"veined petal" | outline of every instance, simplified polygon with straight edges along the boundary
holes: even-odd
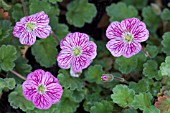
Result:
[[[109,41],[106,45],[107,49],[110,51],[113,56],[118,57],[122,55],[122,51],[124,47],[124,43],[125,44],[123,41],[119,40],[117,40],[113,39]]]
[[[149,32],[146,28],[146,27],[145,23],[141,22],[139,22],[138,25],[137,25],[132,29],[132,33],[134,36],[134,40],[138,42],[143,42],[147,40],[149,36]]]
[[[37,86],[42,83],[42,79],[45,73],[46,72],[41,69],[39,69],[35,70],[35,71],[30,73],[29,75],[28,73],[27,80],[29,80],[34,81],[34,82],[36,85]]]
[[[124,57],[128,58],[138,53],[139,53],[142,48],[141,44],[137,42],[133,42],[125,44],[124,49],[122,53]]]
[[[83,47],[89,40],[89,36],[88,35],[83,33],[75,32],[74,34],[73,32],[71,39],[75,46],[82,46]]]
[[[67,35],[64,39],[60,41],[60,48],[63,49],[70,49],[71,50],[73,46],[75,46],[75,44],[73,42],[72,37],[73,33],[71,33],[67,34]]]
[[[42,109],[46,109],[50,108],[52,104],[51,101],[52,101],[50,97],[49,99],[49,97],[46,93],[42,94],[36,93],[33,98],[33,103],[37,108]]]
[[[18,38],[22,38],[22,35],[26,33],[25,26],[24,28],[25,24],[26,23],[17,22],[13,30],[13,35]]]
[[[126,19],[121,21],[121,27],[124,32],[132,32],[130,31],[134,28],[133,27],[137,26],[140,21],[138,18],[128,18]]]
[[[59,83],[58,79],[53,76],[50,72],[45,72],[42,79],[42,84],[44,84],[46,86],[52,83]]]
[[[92,60],[87,57],[86,57],[82,55],[78,57],[75,57],[73,60],[72,67],[70,68],[72,68],[74,72],[81,72],[83,68],[84,69],[87,68],[90,64]]]
[[[37,27],[34,31],[34,33],[37,37],[42,38],[46,38],[50,35],[51,31],[51,27],[48,25],[44,27]]]
[[[49,23],[49,18],[47,14],[46,15],[44,11],[40,11],[42,12],[39,12],[35,14],[28,16],[28,18],[26,18],[26,21],[29,21],[36,22],[36,26],[39,27],[47,26]]]
[[[22,38],[19,39],[21,44],[29,45],[33,45],[35,43],[36,39],[36,36],[32,33],[34,32],[22,32],[22,34],[20,34],[20,37]]]
[[[91,41],[87,43],[85,44],[87,45],[82,46],[82,52],[83,56],[89,57],[90,59],[94,59],[96,57],[97,53],[96,51],[97,47],[95,43]]]
[[[63,92],[62,86],[58,83],[52,83],[46,86],[46,93],[49,97],[50,98],[51,98],[53,104],[56,104],[54,103],[59,102]]]
[[[68,51],[65,49],[63,50],[61,50],[57,57],[58,65],[60,67],[66,69],[70,68],[71,63],[72,63],[73,56],[71,52],[72,51]]]
[[[120,22],[114,21],[116,22],[112,22],[108,27],[106,31],[106,34],[107,38],[112,39],[120,39],[118,40],[122,39],[122,32],[123,32],[121,27]]]
[[[37,93],[36,87],[37,87],[34,81],[30,80],[26,81],[22,84],[23,93],[24,97],[28,100],[32,100],[34,95]]]

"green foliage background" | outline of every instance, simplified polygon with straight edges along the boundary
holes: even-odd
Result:
[[[15,23],[25,16],[20,0],[14,0],[10,1],[4,0],[0,0],[0,80],[0,98],[7,94],[9,105],[18,112],[22,111],[28,113],[84,113],[82,112],[98,113],[170,113],[170,67],[170,4],[162,4],[155,1],[151,3],[149,0],[121,0],[117,2],[110,2],[106,0],[98,0],[97,3],[92,0],[25,0],[26,8],[29,15],[42,11],[48,14],[50,19],[50,24],[55,35],[61,40],[70,32],[86,32],[92,30],[88,25],[91,25],[101,32],[99,37],[95,37],[92,35],[87,33],[97,45],[97,56],[89,67],[83,71],[79,78],[74,78],[70,76],[69,70],[60,69],[56,64],[56,57],[59,51],[59,42],[51,35],[45,39],[37,39],[36,43],[27,49],[25,45],[21,45],[18,39],[13,36],[12,33]],[[107,39],[105,35],[105,31],[110,22],[115,21],[120,21],[126,18],[134,17],[138,18],[145,23],[150,33],[148,41],[142,43],[143,48],[146,53],[141,52],[129,58],[120,57],[116,58],[112,56],[110,52],[106,48]],[[52,73],[56,77],[58,78],[64,89],[64,92],[60,102],[55,104],[47,110],[40,110],[34,107],[31,101],[26,100],[23,96],[21,87],[23,80],[15,76],[10,70],[14,70],[26,78],[28,73],[38,68],[41,68]],[[101,80],[102,74],[112,74],[114,77],[113,81],[105,82]],[[103,7],[98,7],[98,3],[102,4],[102,1],[107,4],[104,8],[102,16],[100,10]],[[4,98],[1,98],[0,105],[1,105]],[[4,16],[7,12],[8,16]]]

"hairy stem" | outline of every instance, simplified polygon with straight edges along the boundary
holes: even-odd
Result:
[[[51,31],[51,35],[58,41],[59,44],[60,42],[60,41],[56,35],[55,35],[53,31]]]
[[[24,80],[25,80],[27,79],[15,71],[14,70],[10,70],[10,72],[11,72],[20,78]]]
[[[24,0],[21,0],[23,8],[25,15],[26,16],[28,16],[28,11],[27,13],[26,6]]]

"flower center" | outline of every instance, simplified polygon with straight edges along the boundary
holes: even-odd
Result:
[[[26,29],[29,31],[33,31],[35,27],[36,24],[33,22],[28,22],[26,25]]]
[[[38,86],[38,91],[40,94],[44,93],[46,89],[44,85],[43,86],[42,84]]]
[[[75,47],[74,49],[73,47],[73,52],[74,56],[79,56],[81,53],[81,49],[79,47]]]
[[[132,33],[127,32],[123,34],[123,36],[124,40],[128,42],[132,42],[132,41],[134,37]]]

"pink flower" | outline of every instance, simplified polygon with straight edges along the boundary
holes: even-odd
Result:
[[[110,39],[111,39],[106,45],[107,49],[110,51],[113,56],[118,57],[122,55],[127,58],[128,58],[138,53],[142,48],[142,47],[140,43],[147,40],[149,36],[149,33],[146,27],[145,23],[141,22],[139,19],[135,18],[129,18],[122,21],[123,22],[118,22],[116,21],[111,23],[109,26],[106,31],[106,36]]]
[[[51,105],[56,103],[59,102],[63,92],[62,86],[60,84],[57,78],[54,77],[50,72],[46,72],[40,69],[38,69],[28,75],[26,80],[23,84],[22,86],[23,92],[24,97],[28,100],[31,100],[35,106],[36,107],[40,109],[47,109],[52,106]]]
[[[96,49],[97,47],[95,43],[91,41],[89,41],[89,36],[83,33],[76,32],[74,33],[69,33],[60,43],[60,48],[62,49],[58,55],[57,58],[58,63],[59,67],[64,68],[62,69],[67,69],[72,68],[72,69],[75,73],[80,72],[84,69],[88,67],[92,61],[96,56]]]
[[[13,35],[18,38],[19,38],[21,44],[31,45],[35,43],[36,39],[36,36],[40,38],[46,38],[50,35],[51,29],[51,27],[47,24],[49,24],[49,20],[48,15],[43,12],[45,11],[40,11],[42,12],[39,12],[35,14],[21,18],[19,23],[18,21],[15,26],[13,31]]]

